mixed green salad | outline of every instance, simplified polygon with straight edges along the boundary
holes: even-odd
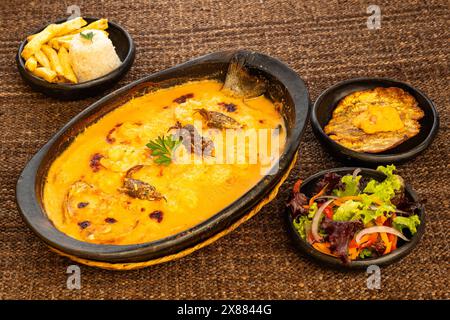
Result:
[[[359,174],[361,170],[357,169],[351,174],[342,176],[333,172],[325,174],[314,186],[314,193],[311,198],[300,192],[301,179],[294,186],[293,195],[288,205],[295,228],[301,237],[319,251],[326,254],[340,258],[345,263],[354,260],[379,257],[396,250],[402,241],[407,241],[417,232],[417,228],[421,223],[418,215],[423,204],[410,201],[405,194],[403,179],[398,175],[394,174],[395,165],[379,166],[376,170],[385,174],[386,178],[382,181],[363,177]]]

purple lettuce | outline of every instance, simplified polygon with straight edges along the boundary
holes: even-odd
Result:
[[[288,208],[290,208],[292,218],[295,218],[300,215],[306,215],[309,211],[303,207],[308,204],[308,200],[306,196],[302,193],[299,192],[294,194],[294,195],[287,205]]]
[[[348,253],[348,249],[349,243],[354,236],[356,232],[364,227],[362,222],[358,220],[356,221],[334,221],[326,217],[325,217],[321,224],[321,228],[327,235],[327,239],[330,243],[330,250],[335,254],[345,263],[349,263]]]
[[[325,186],[327,186],[324,194],[329,194],[332,190],[337,189],[341,189],[343,186],[341,180],[342,176],[333,172],[329,172],[324,175],[316,184],[314,190],[315,194],[319,193]]]

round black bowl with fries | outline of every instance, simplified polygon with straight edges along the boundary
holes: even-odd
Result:
[[[101,31],[107,33],[121,62],[119,66],[110,72],[98,78],[84,82],[76,83],[65,81],[49,81],[45,79],[46,73],[38,75],[31,71],[27,64],[32,61],[28,61],[29,52],[24,56],[23,52],[29,42],[33,37],[38,35],[46,30],[48,26],[43,27],[38,30],[21,42],[16,57],[16,61],[19,72],[24,81],[31,86],[34,90],[54,98],[65,100],[77,100],[96,95],[107,89],[122,78],[130,68],[135,58],[135,46],[129,33],[116,23],[107,20],[107,25],[98,28],[101,29],[108,28]],[[54,22],[59,25],[65,23],[68,29],[60,31],[58,38],[62,38],[75,34],[81,30],[85,30],[85,33],[89,34],[89,25],[94,29],[101,25],[99,22],[106,20],[90,17],[82,17],[87,25],[83,25],[82,28],[76,28],[80,26],[68,24],[65,18]],[[58,46],[54,46],[55,50],[59,55]],[[65,31],[69,34],[61,36]],[[63,42],[60,42],[60,46],[64,47]],[[53,37],[47,36],[51,41]],[[43,70],[46,68],[39,68]]]

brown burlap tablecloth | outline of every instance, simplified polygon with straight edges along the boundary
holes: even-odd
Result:
[[[449,96],[449,23],[450,13],[448,1],[338,1],[215,0],[69,1],[43,1],[1,0],[0,5],[0,119],[3,131],[0,135],[0,298],[77,299],[95,298],[206,299],[220,298],[269,299],[374,299],[449,298],[448,246],[447,238],[450,225],[449,124],[450,101]],[[33,92],[20,78],[13,59],[20,41],[36,28],[66,15],[66,8],[74,3],[80,6],[82,15],[104,17],[119,23],[130,32],[137,46],[136,60],[130,72],[111,91],[141,77],[207,53],[221,50],[243,48],[262,52],[283,60],[302,76],[309,88],[312,101],[322,91],[336,82],[354,77],[369,76],[389,77],[410,83],[423,91],[435,102],[441,118],[440,131],[432,146],[415,159],[399,166],[399,171],[414,187],[422,198],[428,199],[426,233],[419,245],[411,254],[400,262],[382,269],[381,290],[367,290],[365,272],[345,273],[322,268],[297,253],[286,232],[283,217],[283,209],[294,181],[323,169],[339,166],[320,146],[308,127],[301,143],[300,158],[288,180],[281,188],[278,197],[247,223],[210,246],[180,260],[136,271],[116,272],[81,266],[81,290],[67,290],[66,285],[66,269],[72,262],[49,251],[24,223],[16,207],[14,191],[16,179],[27,161],[61,126],[99,97],[73,102],[58,101]],[[369,30],[366,25],[368,15],[365,10],[373,2],[380,6],[382,15],[381,30]]]

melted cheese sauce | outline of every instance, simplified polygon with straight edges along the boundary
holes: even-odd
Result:
[[[218,149],[220,138],[224,137],[225,129],[208,132],[208,122],[196,110],[204,108],[209,111],[216,111],[231,117],[248,129],[268,129],[281,128],[279,135],[279,155],[283,150],[285,142],[285,129],[283,121],[274,103],[262,96],[244,101],[221,92],[222,83],[211,80],[204,80],[159,90],[134,99],[109,113],[78,136],[70,146],[54,161],[49,170],[43,193],[43,203],[48,216],[58,230],[72,237],[84,241],[102,244],[134,244],[157,240],[186,230],[204,221],[229,205],[249,190],[267,173],[260,162],[253,164],[214,164],[215,156],[205,157],[203,162],[192,162],[187,164],[173,163],[166,166],[156,164],[150,150],[145,144],[161,135],[168,135],[168,130],[178,122],[184,125],[194,124],[201,134],[214,142],[214,146]],[[139,166],[131,177],[152,186],[165,198],[153,200],[136,198],[122,191],[127,172]],[[187,153],[185,147],[180,145],[175,154]],[[178,99],[184,96],[188,99]]]
[[[364,111],[359,115],[353,119],[353,124],[357,127],[363,130],[365,133],[372,134],[380,132],[388,132],[397,131],[403,129],[404,125],[396,109],[392,107],[388,106],[369,105],[366,111]]]

